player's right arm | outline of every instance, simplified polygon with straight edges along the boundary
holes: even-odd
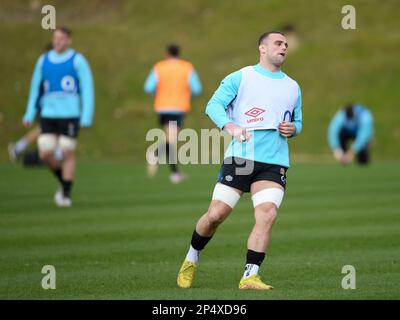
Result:
[[[144,87],[144,91],[148,94],[154,94],[156,91],[158,81],[157,76],[154,67],[149,74],[145,82]]]
[[[29,96],[28,103],[26,109],[25,114],[22,121],[23,121],[24,126],[29,127],[35,119],[37,110],[36,106],[38,98],[40,94],[40,87],[42,83],[42,67],[43,63],[44,55],[41,55],[37,61],[33,73],[31,81],[31,87],[29,92]]]
[[[223,79],[220,85],[211,98],[207,104],[205,112],[216,125],[219,128],[224,130],[234,137],[239,141],[249,140],[251,136],[246,129],[240,127],[233,123],[231,119],[227,115],[226,111],[231,104],[236,98],[239,89],[242,76],[242,71],[240,70],[229,75]]]
[[[29,127],[34,120],[37,112],[36,103],[37,105],[37,100],[40,94],[40,88],[42,80],[42,67],[44,56],[45,55],[41,55],[38,60],[35,66],[31,82],[29,97],[25,114],[23,118],[23,122],[24,126]]]
[[[328,142],[330,147],[333,152],[335,158],[340,162],[343,156],[343,151],[341,150],[340,143],[340,137],[339,139],[340,132],[345,122],[345,115],[343,111],[339,110],[332,119],[329,125],[328,130]]]

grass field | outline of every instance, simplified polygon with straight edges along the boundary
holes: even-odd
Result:
[[[275,226],[267,258],[260,271],[276,289],[270,292],[244,292],[236,289],[244,267],[247,236],[253,221],[249,196],[245,196],[201,256],[200,266],[192,290],[177,289],[175,282],[176,274],[188,247],[195,221],[206,208],[218,168],[214,166],[193,166],[184,168],[191,179],[181,185],[173,186],[168,183],[167,169],[163,167],[156,179],[150,180],[145,176],[144,166],[124,163],[80,163],[74,194],[74,207],[69,209],[57,209],[51,201],[56,185],[52,176],[42,169],[25,169],[19,166],[2,163],[0,167],[0,299],[287,299],[400,299],[400,269],[400,165],[393,163],[375,163],[369,168],[350,167],[342,168],[332,164],[296,164],[288,173],[288,189]],[[57,274],[57,290],[43,290],[41,286],[41,267],[48,264],[55,266]],[[342,266],[349,264],[356,268],[357,290],[345,290],[341,289]]]

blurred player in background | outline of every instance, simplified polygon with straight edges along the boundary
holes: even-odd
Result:
[[[71,31],[67,28],[63,27],[54,30],[52,42],[53,49],[39,57],[34,70],[27,108],[23,121],[25,127],[31,126],[38,111],[37,102],[39,96],[40,120],[40,135],[38,139],[39,155],[42,160],[54,174],[60,183],[60,187],[55,194],[54,201],[59,207],[68,207],[72,205],[71,196],[71,191],[74,179],[76,162],[75,157],[75,151],[77,143],[77,138],[80,127],[91,127],[94,110],[94,91],[92,74],[88,63],[83,55],[70,48],[71,40]],[[63,154],[63,159],[61,163],[53,156],[58,144]],[[41,88],[44,89],[41,95]]]
[[[229,75],[223,80],[207,105],[206,112],[216,125],[234,137],[225,154],[225,158],[207,211],[198,221],[194,231],[188,253],[178,273],[177,283],[180,288],[189,288],[192,284],[200,252],[212,238],[218,227],[230,214],[244,192],[251,192],[253,202],[255,223],[248,238],[245,270],[239,285],[240,289],[270,290],[272,286],[264,283],[258,273],[266,254],[272,227],[276,219],[278,209],[283,199],[286,182],[286,175],[289,165],[288,139],[299,134],[302,128],[301,93],[299,84],[281,71],[281,66],[285,60],[288,44],[284,35],[279,32],[268,32],[261,35],[258,45],[259,55],[259,64],[245,67]],[[253,168],[246,174],[239,169],[244,169],[243,164],[248,168]],[[247,148],[249,144],[254,147]]]
[[[367,108],[361,105],[350,103],[335,114],[330,123],[328,129],[328,141],[335,159],[343,165],[349,165],[355,158],[360,165],[367,165],[370,160],[370,147],[374,132],[373,115]]]
[[[180,50],[177,45],[172,44],[167,47],[166,54],[166,59],[156,63],[147,78],[144,87],[145,92],[149,94],[155,94],[154,108],[158,116],[160,124],[165,132],[166,138],[165,144],[161,144],[155,153],[146,155],[149,160],[148,167],[148,172],[149,176],[154,176],[156,172],[158,160],[165,152],[169,163],[171,171],[170,178],[172,183],[179,183],[183,180],[183,176],[177,166],[177,160],[169,149],[174,150],[177,143],[176,139],[179,131],[182,127],[185,114],[190,111],[191,98],[200,94],[202,90],[202,86],[198,76],[193,66],[190,62],[180,59]]]
[[[300,37],[296,28],[294,24],[290,23],[288,23],[283,25],[281,29],[287,40],[288,44],[288,54],[289,54],[295,51],[300,47],[301,43]]]

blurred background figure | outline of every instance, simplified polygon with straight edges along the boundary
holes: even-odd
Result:
[[[289,23],[283,25],[280,29],[285,36],[288,43],[287,53],[291,53],[295,51],[300,47],[301,41],[298,32],[296,28],[293,24]]]
[[[36,64],[32,78],[30,92],[26,112],[23,118],[24,127],[31,127],[37,113],[40,113],[40,134],[38,138],[39,155],[41,160],[45,163],[54,174],[60,185],[54,196],[55,203],[61,207],[68,207],[72,205],[71,196],[71,191],[75,173],[76,160],[75,155],[78,132],[81,127],[91,127],[94,110],[94,94],[92,74],[88,63],[83,55],[70,48],[71,42],[71,32],[68,28],[62,27],[53,31],[52,45],[53,49],[41,55]],[[62,150],[63,158],[61,162],[56,159],[55,152],[57,145]]]
[[[40,136],[41,130],[39,126],[35,126],[34,128],[29,130],[24,136],[19,139],[14,143],[11,142],[8,147],[9,158],[13,162],[18,162],[20,159],[25,166],[29,166],[44,165],[39,155],[39,150],[36,148],[30,148],[31,144],[36,144],[39,136]],[[54,156],[58,162],[63,160],[63,154],[61,149],[58,145],[54,152]],[[38,112],[40,113],[40,109]]]
[[[349,103],[348,105],[338,111],[334,116],[329,125],[328,132],[328,141],[333,153],[335,159],[343,165],[346,165],[350,163],[356,158],[357,162],[362,165],[368,164],[370,160],[370,147],[374,132],[373,115],[366,107],[358,104]]]
[[[166,136],[166,141],[160,145],[154,154],[147,154],[148,164],[148,175],[151,177],[156,174],[158,160],[165,152],[171,171],[170,178],[171,182],[175,184],[183,181],[184,177],[178,168],[174,152],[169,151],[176,149],[178,132],[182,128],[184,116],[190,109],[191,98],[200,94],[202,90],[202,86],[198,76],[191,62],[180,59],[180,48],[175,44],[167,45],[166,52],[166,59],[155,64],[152,69],[145,82],[144,89],[147,94],[155,94],[154,109],[158,115],[159,123],[162,127]]]
[[[40,134],[40,128],[37,126],[27,132],[24,136],[20,138],[14,143],[10,143],[8,147],[9,157],[12,162],[15,162],[20,159],[24,155],[28,148],[30,144],[36,142]]]
[[[8,149],[9,157],[12,162],[16,162],[19,160],[23,160],[24,165],[30,166],[33,165],[41,165],[44,163],[40,160],[38,148],[30,149],[29,148],[32,144],[36,143],[41,131],[39,126],[35,126],[34,128],[30,130],[15,142],[9,142]],[[35,106],[39,115],[40,113],[40,100],[43,95],[44,90],[42,81],[40,84],[40,88],[39,93],[37,97]],[[54,48],[51,41],[44,46],[43,52],[46,53]],[[57,148],[55,152],[55,156],[60,162],[62,159],[62,153],[60,148]]]

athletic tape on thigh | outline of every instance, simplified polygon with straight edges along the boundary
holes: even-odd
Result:
[[[230,187],[220,183],[217,183],[214,189],[212,197],[212,200],[217,200],[221,201],[225,203],[233,209],[240,198],[240,194]]]
[[[68,151],[72,151],[76,149],[77,141],[76,139],[62,135],[59,139],[59,144],[61,149],[64,150]]]
[[[44,151],[50,151],[55,150],[57,143],[57,136],[54,134],[44,133],[46,134],[40,134],[37,141],[39,149],[39,150]]]
[[[252,196],[253,206],[255,207],[260,204],[263,203],[270,202],[274,203],[279,209],[279,207],[282,201],[284,195],[284,191],[282,189],[278,188],[268,188],[258,192]]]

